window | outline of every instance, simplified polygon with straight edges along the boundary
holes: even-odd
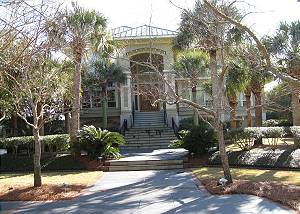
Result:
[[[206,100],[205,102],[205,106],[211,108],[213,104],[212,100]]]
[[[246,98],[244,94],[245,93],[240,93],[239,100],[239,106],[244,107],[242,106],[246,106]]]
[[[201,89],[197,89],[197,103],[204,105],[202,104],[206,103],[204,101],[204,91]]]
[[[96,89],[85,90],[83,93],[82,100],[82,108],[98,108],[102,107],[103,95],[101,89],[98,88]],[[116,83],[112,82],[108,84],[107,91],[107,101],[108,107],[116,107],[116,89],[115,84]]]
[[[88,91],[86,89],[83,93],[82,102],[82,108],[91,108],[91,98]]]
[[[101,91],[99,89],[95,89],[93,92],[92,101],[92,108],[102,107],[100,106],[102,106],[101,103],[102,102],[101,95]]]
[[[107,90],[107,95],[108,107],[116,107],[116,93],[115,89],[113,89],[108,91]]]

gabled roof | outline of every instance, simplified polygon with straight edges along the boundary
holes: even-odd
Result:
[[[174,37],[177,33],[178,32],[166,29],[156,27],[147,25],[141,25],[143,26],[136,27],[134,28],[126,26],[122,26],[117,28],[112,29],[112,34],[113,38],[118,39],[125,39],[146,38],[153,38],[170,37]]]

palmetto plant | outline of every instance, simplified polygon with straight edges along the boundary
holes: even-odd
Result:
[[[89,157],[94,158],[101,157],[104,159],[111,157],[116,158],[120,158],[120,155],[118,147],[120,145],[124,145],[125,141],[122,135],[116,132],[111,132],[107,130],[102,130],[101,128],[97,128],[93,126],[84,126],[82,130],[79,131],[79,144],[81,149],[86,151],[87,152]]]

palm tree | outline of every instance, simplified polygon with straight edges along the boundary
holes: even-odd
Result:
[[[290,75],[295,78],[300,79],[300,21],[294,21],[289,24],[285,22],[281,22],[278,29],[276,33],[273,37],[268,37],[266,40],[266,45],[271,53],[273,53],[276,60],[277,60],[278,66],[284,70]],[[292,98],[292,102],[293,124],[295,126],[300,126],[300,105],[299,98],[300,88],[299,84],[292,82],[290,85]]]
[[[74,73],[74,64],[73,62],[69,60],[66,60],[62,62],[60,66],[62,71],[64,71],[61,73],[65,75],[63,77],[65,81],[65,83],[66,91],[63,98],[64,108],[64,112],[65,122],[64,126],[65,130],[66,133],[70,133],[70,114],[72,98],[72,82]]]
[[[263,81],[260,81],[259,78],[254,78],[258,76],[254,76],[251,81],[251,90],[254,95],[255,102],[254,106],[255,114],[255,126],[257,127],[261,127],[262,125],[262,89]]]
[[[223,124],[221,120],[224,107],[223,109],[224,95],[224,83],[226,70],[225,68],[224,57],[225,47],[229,46],[226,41],[229,37],[230,31],[234,26],[227,22],[223,22],[208,6],[207,2],[201,1],[196,1],[195,6],[193,10],[184,10],[182,16],[182,20],[179,33],[177,37],[178,40],[175,44],[176,47],[182,47],[184,48],[193,46],[209,52],[210,64],[209,64],[212,87],[212,94],[213,106],[212,111],[215,111],[213,125],[218,135],[219,141],[219,148],[221,161],[225,178],[227,179],[229,183],[232,183],[232,178],[226,152],[223,128]],[[212,1],[211,4],[221,10],[225,14],[237,20],[241,20],[243,16],[241,15],[239,10],[232,4],[222,1]],[[222,71],[219,75],[219,66],[218,59],[221,59],[222,63]]]
[[[236,117],[238,100],[237,98],[237,94],[244,91],[245,90],[248,83],[248,77],[247,68],[243,65],[242,61],[237,62],[237,60],[235,61],[231,61],[228,66],[228,72],[226,80],[226,93],[227,95],[230,108],[230,127],[233,128],[237,128],[237,122]]]
[[[65,30],[66,40],[70,46],[75,68],[72,91],[74,98],[73,96],[71,119],[70,137],[72,143],[77,143],[77,133],[79,129],[80,123],[79,117],[80,113],[80,98],[82,65],[84,56],[90,50],[99,50],[104,38],[106,25],[106,19],[100,14],[94,10],[87,10],[81,7],[74,3],[72,3],[73,9],[74,10],[66,11],[65,16],[62,20],[63,20],[63,26]]]
[[[177,74],[178,75],[185,78],[188,78],[190,82],[192,91],[192,101],[196,103],[197,101],[197,86],[199,81],[199,77],[203,76],[206,74],[206,70],[208,66],[209,60],[209,56],[207,52],[205,52],[197,50],[187,50],[180,53],[179,53],[175,62],[173,66]],[[194,109],[193,120],[193,122],[195,126],[199,124],[198,117],[198,113],[196,109]]]
[[[102,128],[107,128],[107,117],[108,99],[107,92],[108,84],[109,82],[120,83],[124,83],[126,80],[126,76],[123,72],[121,67],[113,63],[106,59],[97,58],[97,59],[93,61],[91,67],[93,68],[87,74],[86,81],[90,87],[91,84],[95,88],[100,87],[102,92],[102,107],[103,119]]]
[[[247,120],[248,126],[251,126],[252,121],[251,120],[251,110],[250,112],[251,103],[250,105],[251,92],[253,93],[255,100],[254,111],[255,109],[255,127],[262,127],[262,109],[263,111],[262,103],[262,99],[263,85],[272,79],[270,75],[263,69],[261,60],[257,49],[254,45],[250,44],[244,44],[239,51],[239,57],[243,63],[245,71],[248,73],[248,78],[247,84],[244,90],[246,96]]]
[[[252,126],[252,122],[251,107],[251,95],[252,93],[250,85],[247,85],[244,91],[245,96],[246,100],[246,104],[247,120],[247,127],[251,127]]]

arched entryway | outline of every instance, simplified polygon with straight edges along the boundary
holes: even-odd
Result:
[[[155,105],[153,105],[154,101],[159,98],[159,93],[161,93],[163,89],[163,86],[161,78],[160,73],[162,74],[164,67],[163,60],[163,56],[159,54],[151,53],[140,53],[134,55],[130,57],[130,66],[132,81],[133,88],[133,92],[134,100],[133,98],[134,105],[134,109],[143,112],[160,111],[162,106],[158,103]]]

